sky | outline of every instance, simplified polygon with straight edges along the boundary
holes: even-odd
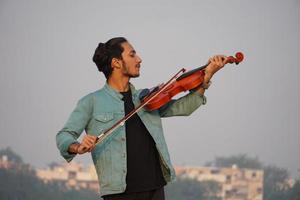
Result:
[[[104,76],[98,72],[92,60],[93,53],[99,42],[105,42],[112,37],[123,36],[127,38],[142,59],[141,76],[130,81],[138,88],[147,88],[165,82],[182,67],[190,70],[205,64],[211,56],[218,54],[233,55],[239,51],[244,52],[245,60],[237,66],[229,64],[213,77],[211,86],[206,92],[207,104],[201,107],[188,117],[174,117],[163,119],[164,131],[173,164],[200,166],[218,156],[229,156],[243,153],[253,157],[257,157],[264,163],[288,169],[293,176],[299,177],[300,161],[300,89],[300,68],[298,60],[300,56],[300,0],[226,0],[189,0],[181,1],[177,0],[145,1],[139,0],[117,1],[87,1],[73,0],[33,1],[0,0],[0,58],[1,62],[0,81],[1,102],[0,107],[0,149],[10,147],[23,157],[24,161],[38,167],[43,167],[50,163],[63,161],[56,147],[55,135],[63,126],[77,102],[81,97],[102,87],[105,82]],[[75,157],[75,161],[91,163],[90,154]]]

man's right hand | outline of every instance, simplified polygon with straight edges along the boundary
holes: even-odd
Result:
[[[92,135],[86,134],[83,139],[78,148],[77,151],[78,154],[82,154],[87,152],[91,152],[94,148],[96,144],[97,138],[97,137]]]
[[[70,145],[68,150],[70,153],[83,154],[87,152],[91,152],[94,148],[96,144],[97,138],[97,137],[92,135],[86,134],[83,139],[81,143],[74,143]]]

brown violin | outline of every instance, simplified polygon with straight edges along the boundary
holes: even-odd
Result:
[[[170,101],[173,97],[179,93],[184,92],[188,90],[192,90],[196,88],[202,84],[204,79],[205,73],[205,69],[209,64],[210,63],[187,72],[178,77],[178,78],[167,86],[164,90],[160,91],[159,95],[157,95],[145,105],[145,108],[150,111],[155,110],[161,107]],[[244,59],[244,55],[240,52],[239,52],[235,54],[235,57],[231,56],[227,57],[227,60],[225,64],[229,63],[233,63],[238,64]],[[149,94],[143,98],[142,102],[145,102],[151,98],[155,95],[155,92],[152,92],[152,94]],[[183,73],[186,69],[182,69]]]

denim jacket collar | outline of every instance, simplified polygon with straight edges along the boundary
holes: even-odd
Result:
[[[104,86],[104,90],[113,97],[119,99],[117,100],[122,100],[123,96],[122,94],[113,88],[106,82]],[[133,98],[135,99],[137,95],[138,91],[135,88],[130,82],[129,84]]]

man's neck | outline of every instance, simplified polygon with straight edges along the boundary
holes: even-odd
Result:
[[[110,77],[107,81],[108,85],[112,87],[114,89],[119,92],[125,92],[129,90],[129,79],[131,79],[127,77],[125,78],[118,78]]]

